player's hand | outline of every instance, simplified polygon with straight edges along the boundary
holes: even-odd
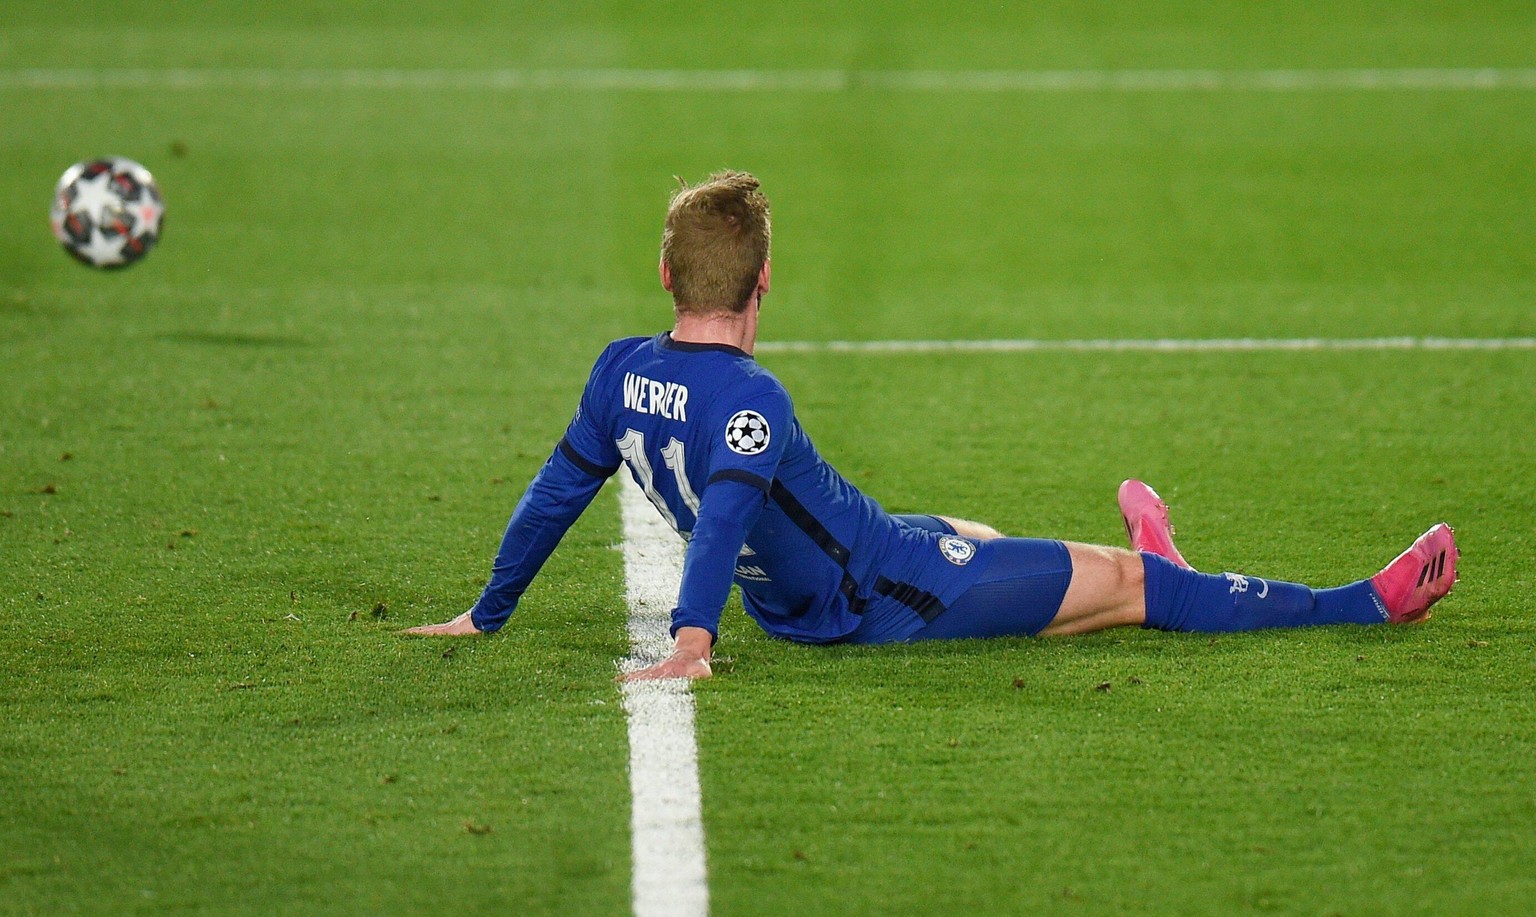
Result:
[[[625,682],[677,678],[701,679],[712,677],[712,670],[708,660],[691,655],[675,652],[657,664],[636,671],[622,674],[618,679]]]
[[[449,636],[472,635],[483,633],[473,623],[470,611],[466,611],[453,619],[444,623],[414,627],[401,632],[406,635],[429,636]]]
[[[678,630],[673,653],[661,661],[645,668],[618,676],[621,682],[676,678],[703,679],[713,676],[709,660],[713,639],[708,631],[701,628],[683,627]]]

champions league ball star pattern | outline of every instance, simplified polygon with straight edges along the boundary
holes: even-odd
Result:
[[[769,443],[770,432],[768,424],[763,416],[752,410],[744,410],[735,414],[727,423],[726,434],[726,441],[729,448],[742,455],[755,455],[765,450]]]
[[[65,171],[56,186],[51,214],[51,223],[54,234],[69,253],[82,262],[97,268],[119,268],[143,258],[159,239],[164,213],[163,199],[151,174],[139,163],[122,157],[105,157],[75,164]]]

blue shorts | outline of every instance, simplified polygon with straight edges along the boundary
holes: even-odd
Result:
[[[927,624],[909,612],[905,613],[884,604],[882,612],[872,608],[845,642],[874,643],[1007,636],[1033,636],[1045,628],[1056,616],[1071,580],[1072,566],[1066,544],[1051,539],[1005,538],[977,542],[977,559],[988,563],[982,577]],[[902,522],[922,528],[953,533],[952,528],[934,517],[900,516]]]

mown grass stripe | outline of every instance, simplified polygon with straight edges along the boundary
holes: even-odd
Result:
[[[601,68],[561,69],[71,68],[33,68],[0,70],[0,89],[150,88],[172,90],[236,89],[257,90],[444,90],[637,92],[838,92],[856,90],[915,92],[1067,93],[1076,92],[1174,92],[1471,91],[1536,89],[1536,67],[1508,68],[1382,68],[1224,70],[1209,69],[1083,70],[847,70],[839,69],[761,70],[750,69],[708,70]]]
[[[695,734],[693,697],[687,680],[628,682],[623,687],[624,707],[629,718],[630,778],[632,799],[633,909],[640,917],[681,915],[687,917],[708,914],[708,893]],[[619,474],[631,655],[622,665],[628,671],[657,661],[671,652],[670,613],[678,594],[684,546],[628,475]]]

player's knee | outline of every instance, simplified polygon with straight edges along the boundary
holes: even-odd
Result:
[[[1116,561],[1119,573],[1120,591],[1128,597],[1141,597],[1145,589],[1145,567],[1140,553],[1116,549]]]
[[[942,520],[950,525],[959,536],[980,541],[992,540],[1004,537],[1001,532],[992,527],[985,524],[973,521],[944,516],[938,516]]]
[[[993,540],[1005,537],[1000,531],[988,525],[981,523],[971,522],[972,530],[968,537],[977,540]]]
[[[1145,587],[1145,571],[1140,554],[1119,548],[1105,547],[1098,547],[1098,551],[1105,562],[1108,573],[1108,598],[1112,602],[1128,601],[1141,598]]]
[[[1139,624],[1145,620],[1144,601],[1145,576],[1140,555],[1120,548],[1074,543],[1066,543],[1072,562],[1072,577],[1057,616],[1042,634],[1071,634]]]

